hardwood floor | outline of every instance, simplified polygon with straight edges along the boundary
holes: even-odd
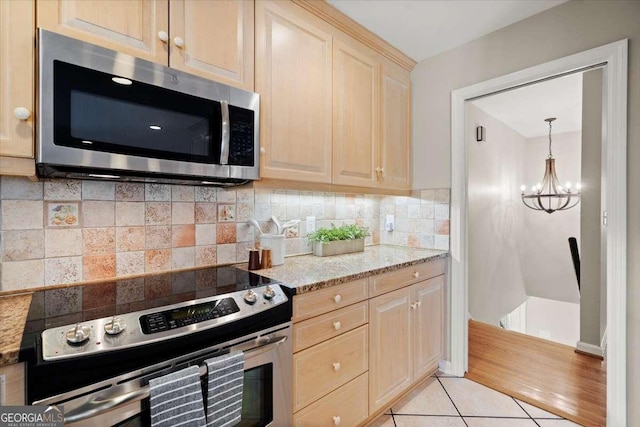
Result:
[[[576,353],[572,347],[559,344],[474,321],[469,321],[469,369],[466,377],[474,381],[573,421],[586,426],[606,426],[606,362],[592,357]]]

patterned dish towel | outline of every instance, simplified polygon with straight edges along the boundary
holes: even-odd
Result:
[[[242,413],[242,401],[244,377],[244,354],[240,352],[238,353],[231,353],[221,356],[205,360],[208,372],[207,427],[228,427],[233,426],[240,422]]]
[[[206,426],[202,392],[198,366],[192,366],[149,381],[150,391],[150,401],[151,423],[152,427],[171,427],[178,426],[201,427]]]

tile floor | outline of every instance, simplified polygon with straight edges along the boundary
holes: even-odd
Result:
[[[415,390],[368,427],[421,427],[425,426],[444,427],[562,427],[579,426],[572,422],[479,384],[464,378],[451,377],[443,375],[435,375]]]

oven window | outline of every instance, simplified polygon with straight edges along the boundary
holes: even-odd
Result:
[[[219,102],[197,97],[141,82],[124,79],[128,84],[115,83],[113,75],[54,60],[54,143],[58,145],[128,155],[206,163],[219,163],[221,132],[221,107]]]
[[[241,421],[237,426],[244,427],[261,427],[266,426],[273,421],[273,364],[266,364],[252,369],[245,370]]]

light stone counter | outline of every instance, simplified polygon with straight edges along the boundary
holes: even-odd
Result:
[[[267,269],[253,271],[256,273],[282,282],[294,288],[297,294],[308,292],[387,272],[449,256],[449,251],[444,251],[393,246],[380,245],[365,247],[364,252],[326,257],[319,257],[312,255],[305,255],[285,258],[284,264]],[[237,266],[243,269],[247,270],[247,264],[245,263]]]
[[[32,294],[24,294],[0,297],[0,366],[17,363],[22,339],[31,300]]]

